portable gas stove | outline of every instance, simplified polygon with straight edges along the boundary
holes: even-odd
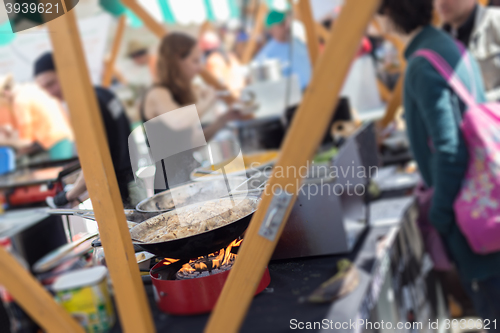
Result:
[[[0,176],[0,202],[6,202],[10,208],[35,205],[44,204],[47,197],[55,195],[63,189],[65,183],[70,183],[74,182],[80,169],[80,165],[77,159],[73,158],[68,160],[47,162],[21,168],[9,173]]]
[[[243,240],[236,240],[225,249],[222,249],[212,254],[187,261],[166,258],[151,269],[150,274],[152,280],[155,300],[161,311],[171,314],[178,315],[190,315],[207,313],[211,311],[215,305],[234,262],[236,258],[238,248]],[[267,267],[257,289],[256,295],[263,291],[270,283],[270,276]]]

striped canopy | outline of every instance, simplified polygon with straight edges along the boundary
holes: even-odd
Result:
[[[160,21],[172,24],[200,24],[206,21],[225,21],[239,17],[238,0],[158,0],[154,1],[148,0],[138,0],[145,10],[149,12],[154,18]],[[99,2],[103,9],[115,16],[127,15],[129,25],[136,27],[142,26],[142,22],[118,0],[100,0]]]
[[[15,37],[15,33],[12,32],[12,29],[9,21],[8,20],[0,24],[0,46],[3,46],[9,44],[13,41]]]

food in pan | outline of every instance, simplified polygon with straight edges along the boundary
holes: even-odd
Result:
[[[237,200],[235,206],[229,198],[209,201],[202,204],[190,207],[189,206],[179,210],[176,214],[165,214],[157,216],[155,220],[143,235],[139,235],[138,240],[147,243],[157,243],[190,236],[218,228],[238,220],[246,216],[255,211],[257,203],[253,200],[246,198],[241,201]]]

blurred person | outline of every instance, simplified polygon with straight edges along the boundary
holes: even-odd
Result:
[[[486,99],[480,70],[476,61],[471,57],[471,68],[463,64],[461,51],[452,38],[444,32],[435,28],[431,24],[433,13],[433,0],[384,0],[380,9],[382,29],[389,33],[397,31],[406,45],[405,56],[408,62],[405,75],[404,96],[405,118],[411,150],[426,186],[434,190],[428,214],[429,221],[439,233],[452,259],[455,263],[464,286],[474,304],[476,311],[482,318],[492,320],[500,318],[500,253],[481,255],[474,253],[456,222],[453,205],[465,177],[469,159],[467,147],[460,127],[461,117],[467,108],[454,92],[443,77],[438,73],[427,59],[413,56],[418,51],[424,49],[432,50],[438,54],[450,65],[469,91],[476,90],[476,102],[483,103]]]
[[[136,40],[131,40],[128,44],[126,53],[128,58],[138,67],[143,67],[147,66],[152,78],[154,79],[156,78],[157,56],[150,52],[147,46]]]
[[[61,104],[34,84],[15,84],[12,76],[8,75],[0,78],[0,145],[10,146],[22,153],[37,144],[47,151],[51,160],[67,159],[73,157],[73,134]]]
[[[500,9],[492,7],[485,7],[479,4],[477,0],[436,0],[435,5],[438,12],[444,24],[443,29],[464,44],[479,63],[483,77],[486,90],[486,96],[489,101],[500,101]]]
[[[224,51],[219,37],[214,31],[206,31],[202,36],[200,40],[200,48],[204,53],[207,72],[209,72],[222,83],[227,86],[229,91],[235,96],[239,96],[242,89],[243,89],[245,82],[243,75],[239,72],[240,63],[233,53]]]
[[[305,89],[309,84],[311,76],[311,65],[308,52],[306,45],[291,35],[290,20],[286,13],[273,10],[266,16],[265,26],[271,37],[271,38],[258,53],[254,60],[258,62],[262,62],[269,59],[275,59],[279,60],[282,67],[283,76],[287,77],[295,73],[298,77],[301,89]]]
[[[240,29],[236,34],[235,42],[234,45],[233,50],[237,58],[241,60],[245,51],[245,48],[249,39],[249,37],[247,33],[242,29]]]
[[[188,105],[195,104],[200,117],[208,111],[214,104],[218,98],[215,90],[210,87],[203,87],[194,88],[193,81],[202,69],[202,52],[195,39],[184,33],[172,33],[163,38],[160,46],[158,64],[158,79],[151,89],[146,94],[141,112],[143,123],[165,113]],[[228,121],[235,119],[241,119],[241,114],[236,111],[230,111],[217,118],[215,122],[204,129],[206,139],[210,140],[218,130],[222,128]],[[170,124],[175,128],[176,124]]]
[[[363,36],[360,47],[356,55],[356,57],[360,57],[367,54],[371,54],[375,50],[372,46],[372,42],[368,36]],[[331,31],[335,22],[334,18],[326,18],[328,19],[324,19],[321,23],[328,31]],[[335,14],[336,18],[339,14],[340,16],[341,8],[341,7],[337,7],[335,10]],[[326,46],[326,41],[322,41],[320,44],[320,50],[323,51],[325,46]]]
[[[107,89],[96,87],[94,88],[107,138],[108,145],[122,200],[126,208],[133,207],[145,197],[144,192],[135,185],[129,154],[128,139],[131,130],[129,121],[127,118],[123,106],[113,93]],[[34,66],[34,74],[37,84],[51,95],[64,103],[64,98],[62,89],[51,52],[44,54],[37,59]],[[87,190],[83,172],[81,172],[72,190],[59,192],[53,199],[54,206],[64,206],[73,201],[77,200]]]
[[[217,101],[217,95],[214,89],[209,87],[195,87],[192,82],[202,69],[202,52],[196,40],[187,34],[174,32],[164,37],[160,45],[158,63],[158,80],[145,95],[140,112],[144,123],[156,117],[177,109],[195,104],[200,119]],[[243,119],[242,113],[234,110],[230,110],[217,118],[210,124],[203,128],[204,135],[207,142],[230,121]],[[186,137],[190,136],[196,124],[186,123],[185,118],[180,117],[176,119],[170,118],[165,125],[170,131],[186,133]],[[185,156],[179,157],[179,163],[184,170],[177,170],[176,179],[187,181],[192,170],[186,170],[191,158],[190,154],[185,154]],[[169,188],[166,179],[157,177],[154,184],[156,190]],[[162,165],[157,165],[157,170],[161,170]]]

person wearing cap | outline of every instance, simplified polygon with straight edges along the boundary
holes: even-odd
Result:
[[[242,59],[249,38],[248,34],[243,30],[245,29],[240,29],[236,34],[235,40],[233,48],[234,53],[238,59]]]
[[[105,129],[108,145],[123,203],[125,207],[133,207],[145,197],[143,191],[136,186],[134,179],[129,155],[128,138],[131,132],[130,124],[122,105],[112,92],[107,89],[99,87],[95,87],[94,89]],[[35,80],[40,87],[45,90],[52,96],[63,102],[64,98],[63,93],[54,62],[52,53],[49,52],[42,55],[35,61],[34,72]],[[70,202],[78,199],[86,190],[86,185],[82,172],[71,190],[58,193],[53,199],[53,206],[65,206]],[[48,202],[51,206],[52,202]]]
[[[0,146],[9,146],[15,149],[21,154],[31,150],[32,146],[37,145],[47,152],[50,160],[59,160],[73,157],[73,133],[60,103],[34,84],[15,84],[14,79],[11,75],[0,77]]]
[[[140,42],[136,40],[131,40],[128,44],[126,53],[128,58],[133,62],[136,66],[141,67],[147,66],[153,80],[156,78],[157,57],[150,53],[147,46]]]
[[[279,60],[282,66],[282,72],[285,77],[294,74],[298,76],[300,86],[303,90],[308,86],[311,75],[311,65],[307,48],[305,44],[292,36],[290,25],[290,21],[286,13],[273,10],[266,17],[265,25],[267,30],[271,37],[267,44],[261,49],[255,58],[255,61],[262,62],[266,60],[275,59]]]

